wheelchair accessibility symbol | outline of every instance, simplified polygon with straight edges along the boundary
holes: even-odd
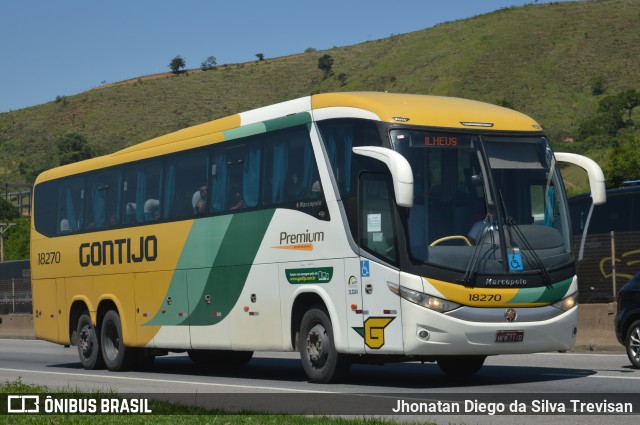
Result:
[[[369,260],[361,260],[361,277],[370,277],[370,269]]]
[[[519,253],[515,253],[511,254],[508,254],[508,258],[510,271],[522,271],[523,269],[522,255]]]

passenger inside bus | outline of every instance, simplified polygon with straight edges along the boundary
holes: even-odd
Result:
[[[201,216],[206,213],[206,204],[208,197],[208,189],[206,184],[202,184],[199,189],[193,195],[192,200],[192,204],[193,210],[195,215]]]
[[[160,203],[158,199],[147,199],[144,205],[144,211],[145,221],[151,221],[156,220],[160,218]]]

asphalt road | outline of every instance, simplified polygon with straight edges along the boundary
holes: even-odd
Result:
[[[640,370],[632,369],[624,353],[553,353],[489,357],[477,376],[463,379],[452,379],[443,374],[435,364],[406,363],[381,366],[355,365],[348,381],[342,384],[322,385],[307,382],[296,353],[257,353],[246,367],[236,370],[204,370],[196,368],[185,354],[175,354],[157,359],[152,370],[115,373],[104,370],[87,372],[81,368],[75,347],[67,348],[41,341],[0,339],[0,381],[13,381],[19,378],[24,383],[44,385],[54,390],[61,388],[88,390],[114,390],[122,394],[142,394],[171,399],[172,395],[180,394],[184,402],[215,406],[218,402],[225,405],[270,410],[266,407],[287,401],[307,413],[339,414],[343,415],[382,414],[402,420],[417,421],[434,420],[438,423],[470,423],[509,424],[518,423],[575,424],[600,423],[635,424],[640,423]],[[620,400],[630,394],[637,401],[633,415],[602,416],[592,412],[578,416],[550,414],[562,404],[571,410],[571,400],[577,399],[583,402],[612,402]],[[440,401],[437,413],[425,413],[418,416],[398,416],[393,411],[402,400],[410,404],[421,401],[433,408]],[[502,402],[507,411],[514,401],[526,402],[527,412],[507,415],[489,415],[487,409],[499,409]],[[451,406],[457,402],[464,412],[469,406],[474,414],[443,414],[442,404]],[[532,416],[534,401],[538,411],[546,415]]]

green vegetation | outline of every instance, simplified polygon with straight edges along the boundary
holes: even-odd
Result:
[[[636,65],[640,52],[640,31],[633,31],[640,17],[640,2],[623,0],[595,0],[542,4],[507,8],[465,20],[440,24],[432,28],[350,46],[320,51],[309,48],[306,53],[263,61],[217,66],[206,73],[198,69],[179,76],[169,73],[160,78],[143,77],[73,95],[60,96],[48,103],[0,115],[0,182],[31,183],[38,171],[57,165],[56,142],[70,132],[83,136],[94,155],[105,154],[186,127],[245,110],[319,92],[364,90],[457,96],[508,106],[530,115],[542,124],[557,150],[586,154],[602,164],[615,186],[622,179],[638,179],[640,171],[633,161],[620,165],[619,159],[628,160],[628,152],[636,152],[640,132],[635,124],[640,108],[623,110],[622,118],[627,124],[613,133],[583,133],[591,121],[599,122],[606,98],[633,90],[640,91],[640,68]],[[333,59],[329,72],[319,67],[319,60],[326,55]],[[567,182],[578,190],[584,187],[582,179]],[[625,170],[621,178],[611,173],[623,165]]]
[[[201,63],[201,69],[204,71],[210,70],[214,69],[217,64],[217,59],[213,56],[209,56],[206,60]]]
[[[217,423],[227,425],[252,425],[256,424],[267,425],[280,425],[284,424],[301,425],[389,425],[397,423],[382,419],[372,418],[350,419],[285,415],[267,415],[258,413],[248,412],[241,414],[230,414],[220,411],[153,400],[149,400],[149,406],[154,414],[140,415],[30,415],[11,415],[9,423],[16,424],[85,424],[90,419],[91,424],[120,424],[124,422],[128,424],[166,424],[171,425],[177,423],[204,425]],[[44,397],[54,392],[45,386],[28,385],[19,380],[0,384],[0,395],[6,399],[3,395],[38,394]],[[55,391],[78,398],[89,397],[94,398],[117,397],[116,393],[100,391],[87,393],[75,390],[68,389],[63,391]]]
[[[325,79],[329,77],[331,75],[332,69],[334,63],[334,59],[329,55],[328,54],[324,54],[318,61],[318,68],[323,71],[323,74]]]
[[[185,67],[186,65],[185,59],[178,55],[172,59],[169,65],[169,69],[170,68],[172,73],[177,74],[179,73],[181,69]]]

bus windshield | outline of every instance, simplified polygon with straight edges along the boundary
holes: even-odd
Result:
[[[572,260],[569,225],[564,192],[557,174],[552,152],[545,137],[485,136],[463,133],[395,129],[390,132],[394,148],[407,158],[412,167],[414,178],[414,203],[406,218],[409,253],[414,262],[430,264],[471,274],[476,273],[508,273],[531,272],[545,274],[547,270],[569,265]]]

